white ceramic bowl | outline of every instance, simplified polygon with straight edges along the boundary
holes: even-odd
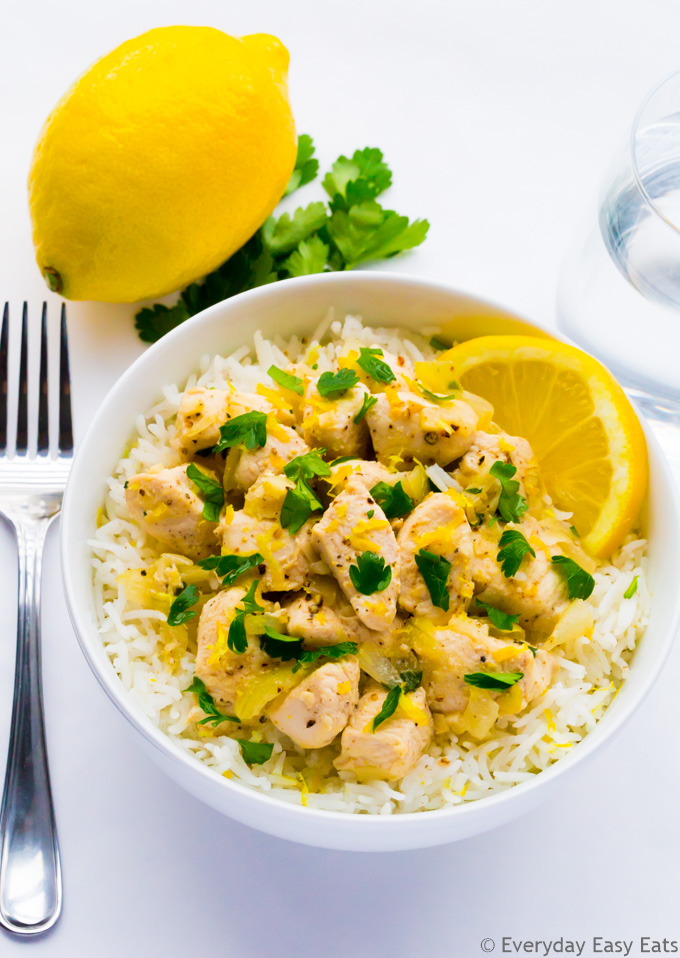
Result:
[[[115,674],[98,634],[92,594],[90,552],[86,543],[93,533],[97,511],[105,494],[105,484],[131,435],[136,415],[154,405],[164,384],[185,381],[205,353],[228,352],[251,339],[257,328],[265,335],[309,333],[332,305],[339,317],[352,312],[371,325],[397,325],[413,329],[440,324],[459,339],[487,333],[527,332],[538,336],[546,333],[501,309],[442,285],[376,272],[316,275],[260,288],[214,306],[168,334],[131,366],[105,398],[78,450],[64,501],[62,517],[62,559],[68,607],[80,645],[95,675],[113,703],[138,732],[138,739],[167,774],[198,798],[234,819],[274,835],[316,846],[348,850],[396,850],[431,846],[464,838],[499,825],[527,811],[555,792],[564,776],[574,774],[620,728],[649,691],[670,649],[680,618],[680,591],[677,587],[677,571],[680,566],[680,522],[675,484],[654,437],[647,431],[650,465],[650,489],[646,523],[649,539],[650,577],[654,595],[651,619],[622,690],[593,731],[569,755],[530,781],[491,797],[456,808],[391,816],[354,815],[306,808],[281,801],[220,776],[180,750],[145,718]]]

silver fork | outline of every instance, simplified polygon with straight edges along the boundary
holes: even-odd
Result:
[[[50,451],[47,346],[48,342],[47,303],[42,304],[37,435],[37,453],[29,452],[28,405],[28,308],[23,306],[15,454],[7,453],[9,309],[5,304],[0,341],[0,513],[15,531],[19,562],[17,642],[13,706],[7,765],[0,820],[0,924],[18,935],[32,935],[47,931],[57,920],[61,911],[62,893],[61,868],[45,741],[41,673],[40,630],[40,587],[42,552],[48,526],[59,512],[73,453],[73,443],[68,353],[65,309],[62,305],[60,335],[59,400],[58,435],[54,456]]]

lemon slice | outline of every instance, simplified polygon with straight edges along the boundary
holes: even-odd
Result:
[[[509,434],[525,437],[534,450],[547,489],[558,509],[573,512],[573,522],[587,550],[597,556],[606,556],[619,546],[638,518],[647,485],[647,454],[644,434],[633,408],[617,383],[602,365],[579,349],[553,340],[527,336],[483,336],[466,341],[441,354],[436,362],[417,364],[417,376],[432,392],[447,393],[456,379],[467,390],[483,397],[494,405],[494,421]]]

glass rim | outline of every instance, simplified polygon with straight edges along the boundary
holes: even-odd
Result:
[[[680,223],[676,224],[663,213],[649,193],[646,187],[638,166],[636,140],[643,115],[654,97],[670,81],[680,77],[680,68],[666,75],[649,90],[640,104],[635,114],[632,125],[629,142],[633,175],[637,186],[649,207],[653,210],[655,214],[675,232],[680,234]]]

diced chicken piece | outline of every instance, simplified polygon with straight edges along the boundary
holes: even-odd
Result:
[[[127,481],[126,500],[131,516],[143,529],[176,552],[194,558],[203,558],[218,550],[215,532],[217,525],[202,518],[204,504],[197,493],[197,489],[187,476],[187,464],[151,473],[137,474]]]
[[[406,519],[397,537],[401,569],[399,604],[404,611],[417,615],[442,619],[457,609],[466,608],[473,594],[472,565],[474,556],[472,534],[465,512],[459,501],[460,496],[454,491],[430,494]],[[449,598],[449,610],[441,610],[433,604],[426,582],[417,566],[415,557],[421,549],[446,559],[451,565],[447,583]]]
[[[514,478],[520,482],[520,493],[526,497],[536,497],[540,490],[539,470],[530,445],[525,439],[501,433],[495,434],[480,431],[473,435],[471,445],[461,460],[453,475],[464,488],[477,482],[481,475],[487,474],[495,462],[511,463],[517,470]]]
[[[197,386],[185,391],[181,399],[176,421],[175,432],[171,444],[184,458],[190,458],[199,451],[213,447],[220,440],[220,427],[230,419],[236,416],[252,410],[268,412],[272,409],[271,404],[259,396]]]
[[[396,539],[392,529],[382,510],[366,490],[363,482],[357,478],[350,478],[345,489],[331,504],[320,521],[314,527],[313,540],[360,620],[370,629],[378,630],[390,624],[395,617],[400,571]],[[350,566],[357,566],[357,557],[366,552],[380,555],[391,570],[391,580],[384,590],[365,596],[356,589],[350,576]]]
[[[239,457],[233,472],[231,480],[235,488],[246,492],[258,478],[268,472],[280,473],[285,465],[293,459],[309,452],[309,448],[302,438],[291,428],[277,423],[274,432],[268,424],[266,445],[251,450],[243,449],[239,451]]]
[[[322,591],[316,590],[312,582],[304,595],[295,598],[285,608],[288,634],[303,638],[307,647],[316,648],[345,641],[353,641],[359,644],[368,642],[380,648],[393,648],[398,634],[405,621],[398,616],[387,626],[378,631],[368,629],[358,618],[344,596],[337,600],[328,598],[328,588],[324,586]]]
[[[246,514],[254,518],[261,518],[278,519],[288,491],[294,488],[295,483],[283,474],[277,474],[268,472],[259,477],[246,493],[243,507]]]
[[[271,659],[264,653],[257,638],[250,638],[247,650],[242,653],[233,652],[228,648],[224,639],[238,606],[246,592],[245,588],[237,586],[219,593],[207,602],[201,612],[198,624],[198,647],[196,661],[196,675],[202,680],[218,706],[230,714],[234,714],[234,705],[237,695],[253,677],[270,669],[272,664]]]
[[[339,660],[328,662],[317,669],[286,695],[282,702],[269,712],[269,717],[275,726],[302,748],[321,748],[330,744],[346,725],[358,700],[360,671],[356,656],[347,656]]]
[[[368,492],[379,482],[385,482],[393,485],[401,476],[389,471],[386,467],[377,462],[356,458],[331,467],[331,476],[326,480],[334,494],[342,490],[350,477],[355,477],[361,480]]]
[[[393,464],[402,471],[412,467],[415,459],[426,465],[439,464],[444,468],[467,451],[478,422],[478,416],[469,404],[460,400],[452,400],[442,405],[433,403],[405,390],[399,390],[388,387],[389,391],[377,396],[377,403],[367,412],[366,416],[376,457],[384,464]]]
[[[409,694],[410,704],[416,708],[408,710],[422,713],[418,721],[406,716],[399,705],[393,716],[379,725],[376,731],[372,732],[372,721],[383,706],[387,693],[379,688],[373,688],[363,695],[341,737],[341,753],[334,763],[339,771],[353,771],[360,780],[381,779],[392,781],[401,779],[412,770],[430,743],[432,736],[432,720],[423,687]]]
[[[472,570],[476,593],[481,600],[509,614],[519,615],[519,625],[526,629],[545,635],[552,631],[569,603],[563,577],[552,567],[550,551],[540,537],[540,524],[526,515],[518,527],[535,550],[536,557],[526,554],[516,575],[506,578],[497,559],[500,545],[484,525],[472,533],[474,554]]]
[[[264,591],[289,591],[303,588],[309,575],[310,565],[318,559],[312,541],[313,522],[309,520],[294,536],[281,527],[278,519],[255,518],[240,509],[218,527],[217,534],[222,540],[222,553],[229,554],[260,552],[264,559],[263,587]]]
[[[355,423],[354,419],[362,407],[363,402],[369,391],[361,384],[355,385],[337,398],[323,397],[319,394],[317,387],[318,380],[309,383],[306,389],[303,424],[303,435],[309,446],[325,448],[328,456],[332,458],[350,455],[363,456],[367,450],[369,439],[369,432],[364,416],[359,423]]]
[[[522,692],[522,709],[549,686],[554,666],[554,656],[540,649],[534,655],[526,646],[516,645],[517,651],[513,653],[514,642],[489,636],[488,623],[463,616],[453,616],[445,628],[436,629],[429,633],[414,631],[415,638],[413,646],[423,667],[423,683],[430,708],[434,711],[447,713],[464,711],[469,699],[470,687],[464,680],[464,675],[476,672],[523,672],[523,677],[517,684]]]

